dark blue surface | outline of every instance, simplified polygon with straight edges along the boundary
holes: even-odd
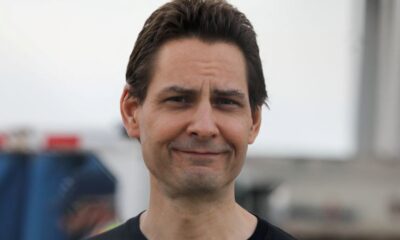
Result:
[[[0,240],[17,240],[21,238],[22,231],[21,226],[25,216],[26,185],[27,171],[30,155],[22,154],[0,153]]]
[[[62,190],[63,183],[81,169],[97,165],[102,166],[98,159],[93,155],[89,153],[76,153],[54,152],[42,153],[34,155],[15,153],[0,153],[0,240],[63,240],[67,239],[66,235],[61,228],[60,223],[62,210],[59,203]]]
[[[57,205],[58,198],[61,184],[65,178],[69,176],[85,162],[87,156],[80,154],[54,153],[44,153],[37,156],[33,159],[33,163],[30,169],[29,188],[27,206],[27,211],[24,226],[25,226],[24,233],[22,237],[23,240],[47,240],[54,239],[61,240],[66,239],[66,237],[60,226],[61,212]]]

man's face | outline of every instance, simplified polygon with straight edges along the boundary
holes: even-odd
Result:
[[[260,111],[258,110],[252,114],[250,106],[246,78],[245,58],[239,48],[232,44],[222,42],[206,43],[195,38],[188,38],[168,42],[162,46],[156,57],[153,76],[149,84],[146,100],[140,105],[136,99],[127,97],[126,90],[122,100],[122,110],[125,126],[130,136],[140,139],[144,161],[151,173],[152,181],[161,186],[167,193],[172,195],[214,192],[233,185],[233,181],[241,170],[246,153],[248,144],[254,141],[259,129],[260,121]]]

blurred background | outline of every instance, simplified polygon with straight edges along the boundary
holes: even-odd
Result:
[[[301,239],[400,239],[400,0],[233,0],[229,1],[246,14],[256,28],[270,100],[270,109],[263,112],[263,123],[259,137],[249,149],[246,165],[237,182],[237,199],[246,208],[266,218]],[[78,239],[80,234],[86,234],[94,226],[86,226],[79,232],[67,236],[82,212],[97,210],[104,219],[103,226],[125,221],[146,209],[149,189],[147,171],[142,161],[139,144],[125,136],[119,114],[119,97],[125,82],[125,69],[136,38],[146,18],[165,1],[154,0],[142,1],[119,0],[111,1],[0,0],[0,240]],[[99,183],[97,187],[88,187],[92,182]]]

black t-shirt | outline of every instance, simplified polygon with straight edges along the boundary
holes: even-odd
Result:
[[[129,220],[125,223],[109,231],[93,237],[87,240],[148,240],[141,231],[139,225],[139,221],[140,213],[139,215]],[[257,218],[258,222],[255,230],[251,237],[247,240],[297,240],[277,227],[258,217]]]

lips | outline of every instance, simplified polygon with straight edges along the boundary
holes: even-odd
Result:
[[[181,152],[181,153],[194,155],[205,156],[214,156],[225,153],[223,152],[210,151],[204,150],[194,150],[178,149],[174,148],[171,150],[176,151]]]
[[[184,150],[173,148],[175,149],[171,149],[173,154],[176,154],[176,156],[180,156],[177,159],[183,160],[184,164],[189,164],[189,166],[194,167],[205,167],[209,168],[211,166],[216,166],[213,164],[217,164],[221,158],[221,154],[223,153],[213,151],[195,150]]]
[[[201,156],[213,156],[221,154],[225,154],[231,152],[232,148],[229,144],[225,143],[218,143],[211,141],[199,141],[198,139],[194,138],[188,138],[190,139],[178,140],[172,141],[168,146],[169,150],[180,152],[186,154],[196,155]]]
[[[198,154],[219,154],[223,153],[223,151],[214,149],[194,148],[187,148],[173,147],[172,149],[176,151],[185,152],[183,153]]]
[[[227,153],[228,155],[231,151],[231,147],[227,144],[220,144],[213,142],[208,141],[206,142],[192,141],[174,141],[169,144],[169,149],[171,154],[176,154],[176,160],[185,166],[192,167],[202,167],[200,168],[206,167],[207,169],[212,168],[218,169],[222,167],[222,166]]]

